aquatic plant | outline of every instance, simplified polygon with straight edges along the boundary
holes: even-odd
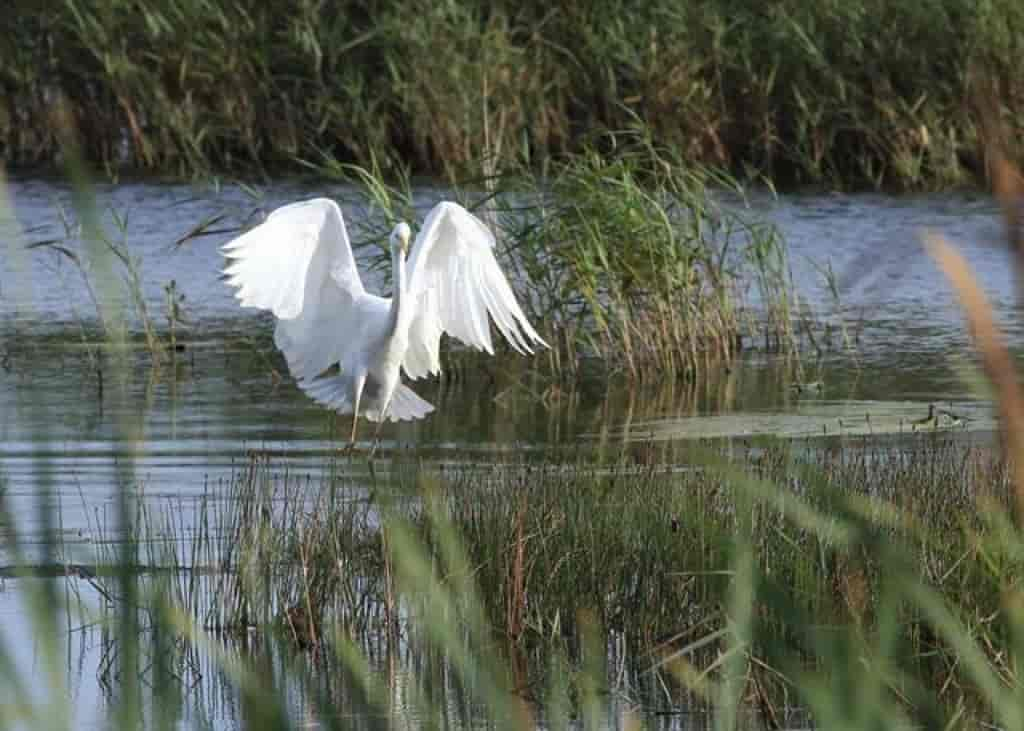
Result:
[[[153,366],[158,370],[164,359],[165,347],[142,290],[141,259],[130,252],[127,245],[128,226],[126,218],[115,210],[110,211],[110,227],[94,228],[94,238],[91,242],[83,236],[83,222],[73,220],[61,209],[60,216],[65,233],[61,239],[50,239],[29,243],[26,247],[31,250],[45,250],[73,265],[95,310],[93,316],[79,313],[79,324],[85,341],[91,344],[90,352],[102,379],[100,345],[114,343],[127,344],[130,339],[129,313],[134,314],[136,326],[140,329]],[[182,299],[176,297],[168,300],[169,331],[173,346],[176,340],[175,327],[182,322],[180,308]],[[96,280],[107,275],[115,261],[118,267],[114,273],[121,281],[107,285]],[[100,326],[100,338],[90,337],[88,324],[94,322]],[[101,299],[100,291],[108,291],[114,299],[107,303]],[[108,262],[100,265],[105,258]]]
[[[729,360],[740,348],[741,332],[789,327],[789,317],[755,323],[744,319],[744,287],[767,271],[758,261],[748,268],[737,258],[758,249],[784,257],[784,245],[774,228],[745,221],[740,204],[733,208],[720,202],[726,191],[740,191],[736,184],[725,177],[690,168],[638,132],[604,140],[617,149],[610,155],[593,149],[550,166],[545,177],[526,175],[521,185],[527,196],[511,194],[488,203],[503,228],[506,244],[529,280],[537,283],[530,299],[539,320],[550,323],[552,339],[564,349],[563,362],[577,367],[580,359],[595,356],[610,370],[621,370],[634,377],[655,373],[692,376],[707,369],[709,363]],[[768,312],[780,300],[775,290],[765,300]]]

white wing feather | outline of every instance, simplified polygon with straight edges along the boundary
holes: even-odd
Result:
[[[408,290],[419,307],[410,329],[408,350],[402,365],[407,375],[415,379],[440,371],[439,346],[441,334],[446,332],[467,344],[493,354],[488,314],[502,334],[517,351],[532,353],[534,343],[548,347],[526,318],[494,256],[495,238],[483,223],[463,207],[451,202],[441,202],[430,211],[412,249],[408,262],[409,276]]]
[[[353,409],[351,396],[352,392],[351,379],[341,375],[298,381],[299,387],[316,402],[341,414],[351,414]],[[406,386],[398,383],[387,411],[387,420],[394,421],[417,420],[434,411],[434,406],[427,402]],[[380,421],[380,411],[374,408],[362,409],[362,416],[372,421]]]
[[[393,421],[416,420],[424,417],[435,410],[434,406],[420,397],[413,391],[405,385],[399,384],[396,388],[387,411],[387,418]]]
[[[354,346],[363,341],[357,336],[387,313],[387,301],[366,292],[360,278],[340,209],[335,202],[323,197],[279,207],[264,222],[221,248],[231,261],[225,272],[242,306],[270,310],[279,320],[275,333],[275,342],[286,356],[291,373],[298,379],[311,379],[336,362],[344,362]]]

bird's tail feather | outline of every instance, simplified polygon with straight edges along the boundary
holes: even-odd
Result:
[[[308,396],[321,405],[334,410],[341,414],[350,414],[354,411],[351,396],[353,389],[352,379],[342,376],[305,379],[298,379],[297,384]]]
[[[416,393],[406,386],[399,384],[396,388],[388,409],[387,418],[393,421],[414,420],[422,418],[433,411],[435,407],[420,397]]]
[[[309,379],[297,379],[297,384],[308,396],[321,405],[334,410],[341,414],[351,414],[353,410],[352,396],[353,388],[352,380],[344,375]],[[388,408],[387,419],[394,421],[414,420],[422,418],[434,410],[434,406],[420,397],[416,393],[406,386],[398,383]],[[372,421],[381,421],[381,415],[379,409],[365,408],[360,415]]]

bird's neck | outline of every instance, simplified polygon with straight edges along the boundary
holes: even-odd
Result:
[[[406,298],[406,267],[405,256],[399,248],[395,247],[392,257],[393,289],[389,321],[389,333],[394,334],[403,325],[405,318]]]

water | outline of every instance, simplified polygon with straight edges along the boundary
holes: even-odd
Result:
[[[367,214],[352,190],[276,186],[257,202],[241,189],[128,184],[98,188],[101,206],[126,217],[128,244],[141,263],[142,288],[154,319],[163,327],[164,288],[172,279],[184,299],[187,323],[179,329],[184,348],[156,374],[142,351],[133,356],[125,384],[98,379],[91,344],[95,310],[77,268],[64,257],[39,249],[19,262],[9,249],[0,268],[0,466],[30,560],[41,562],[40,485],[47,485],[69,556],[88,564],[102,535],[113,527],[118,486],[125,480],[143,501],[189,500],[216,491],[240,469],[251,449],[269,450],[293,470],[318,476],[348,430],[347,420],[337,421],[272,372],[284,365],[269,343],[269,317],[238,308],[220,277],[219,246],[260,206],[266,209],[316,192],[352,200],[345,213],[354,222]],[[698,387],[677,383],[634,389],[623,383],[585,383],[556,399],[540,399],[522,362],[498,359],[456,384],[417,383],[415,388],[439,410],[424,422],[385,426],[378,470],[387,480],[391,450],[415,447],[428,466],[455,461],[486,461],[499,454],[634,439],[672,439],[769,433],[790,435],[888,434],[907,439],[911,420],[924,416],[927,402],[949,403],[972,419],[958,439],[988,439],[995,425],[991,407],[967,387],[969,338],[953,293],[918,241],[922,229],[938,230],[958,245],[974,269],[1014,345],[1019,344],[1011,266],[996,203],[984,196],[947,194],[909,197],[825,195],[753,196],[747,216],[776,223],[788,243],[793,276],[802,300],[821,319],[843,326],[858,339],[853,353],[837,349],[804,364],[806,378],[824,378],[825,393],[800,397],[788,387],[794,376],[792,365],[753,350],[731,370]],[[27,244],[62,238],[66,233],[57,212],[70,208],[70,190],[56,182],[25,180],[11,183],[13,205]],[[77,673],[71,687],[76,700],[95,710],[102,653],[83,632],[72,636],[65,653]],[[0,594],[0,633],[26,669],[38,662],[14,580]],[[223,233],[175,244],[199,222],[215,216]],[[365,461],[354,460],[345,467],[353,484],[370,484]],[[231,702],[212,712],[215,727],[235,721]],[[839,298],[836,302],[820,273],[827,264],[834,272]],[[384,287],[380,273],[365,274],[369,287]],[[439,194],[425,189],[421,201],[424,211]],[[15,307],[16,295],[28,296],[29,306]],[[103,714],[82,721],[101,728]]]

